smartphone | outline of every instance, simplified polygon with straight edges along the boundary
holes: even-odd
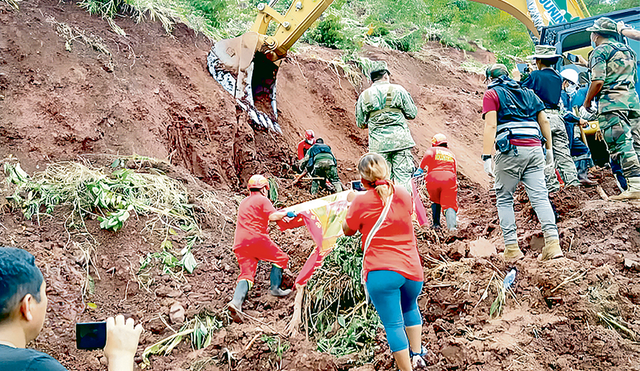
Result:
[[[107,332],[106,329],[106,322],[89,322],[87,323],[76,323],[76,341],[77,349],[84,349],[88,350],[105,348]]]
[[[362,182],[359,180],[355,180],[357,181],[351,181],[351,186],[352,190],[361,191],[365,191],[366,189],[362,186]]]
[[[568,59],[572,62],[578,62],[578,56],[576,55],[574,55],[570,53],[567,54],[567,59]]]

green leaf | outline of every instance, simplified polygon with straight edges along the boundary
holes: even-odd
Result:
[[[192,252],[189,252],[183,256],[181,263],[184,268],[189,272],[187,273],[193,273],[198,264],[193,255]]]
[[[116,159],[111,165],[112,168],[115,168],[119,166],[120,164],[120,159]]]
[[[173,245],[172,246],[172,241],[165,239],[161,244],[161,249],[166,250],[164,251],[172,249]]]
[[[346,323],[345,322],[345,318],[341,315],[337,317],[337,321],[341,327],[345,327]]]

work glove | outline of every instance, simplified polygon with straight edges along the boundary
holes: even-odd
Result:
[[[484,172],[492,178],[496,177],[495,176],[492,166],[492,159],[490,158],[486,158],[488,159],[484,160]]]
[[[419,168],[414,172],[413,177],[418,177],[423,175],[424,174],[424,170],[421,168]]]
[[[553,150],[552,149],[548,149],[546,150],[545,161],[545,166],[548,167],[555,167],[553,154]]]
[[[297,215],[298,214],[294,211],[288,211],[286,215],[289,218],[295,218]]]
[[[594,120],[597,115],[597,111],[596,109],[592,107],[586,108],[585,106],[581,106],[579,110],[579,113],[580,117],[588,121]]]

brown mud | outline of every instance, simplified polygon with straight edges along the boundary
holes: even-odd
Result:
[[[258,335],[282,332],[291,315],[293,297],[277,300],[267,294],[268,266],[261,264],[244,309],[254,319],[241,324],[230,323],[222,310],[233,294],[238,268],[231,249],[234,226],[233,215],[245,180],[256,171],[277,177],[282,206],[310,200],[306,185],[291,186],[295,147],[305,129],[312,129],[335,150],[343,183],[356,178],[355,162],[366,151],[367,133],[355,126],[354,113],[356,97],[367,85],[354,86],[334,62],[340,52],[306,45],[282,64],[278,74],[278,107],[283,136],[251,127],[247,115],[237,109],[230,96],[210,77],[205,64],[211,42],[180,25],[169,37],[158,23],[137,24],[125,17],[117,20],[128,36],[115,35],[104,20],[89,15],[71,2],[36,0],[22,2],[19,13],[0,2],[0,156],[16,156],[28,172],[41,170],[50,162],[77,159],[98,166],[108,165],[113,156],[134,154],[170,160],[164,171],[183,182],[194,197],[203,189],[218,192],[223,216],[196,203],[205,239],[193,253],[200,264],[194,273],[174,278],[152,269],[149,276],[139,276],[140,258],[158,250],[162,237],[144,232],[145,218],[132,219],[117,233],[101,231],[96,220],[88,220],[89,231],[98,239],[91,270],[96,292],[83,294],[87,264],[78,248],[70,243],[59,212],[37,224],[2,202],[0,244],[23,247],[35,255],[48,283],[49,311],[43,332],[31,346],[55,356],[70,370],[106,369],[102,353],[75,350],[74,322],[100,320],[119,312],[134,318],[146,327],[137,353],[181,327],[169,322],[169,308],[177,301],[186,309],[187,319],[204,310],[219,314],[225,322],[207,349],[193,351],[186,340],[166,356],[152,356],[152,370],[256,370],[260,369],[317,370],[353,369],[348,360],[321,353],[303,335],[286,339],[292,347],[279,358]],[[418,227],[417,234],[426,274],[425,288],[418,302],[425,322],[423,340],[430,352],[430,370],[639,370],[640,348],[633,334],[640,334],[640,272],[625,267],[625,260],[640,261],[640,211],[636,203],[604,202],[594,189],[563,189],[553,196],[565,258],[542,263],[535,260],[542,246],[540,227],[523,190],[518,191],[516,202],[518,230],[525,258],[514,264],[518,275],[499,318],[489,317],[498,278],[512,268],[497,257],[502,241],[496,209],[490,200],[480,162],[482,77],[462,70],[459,66],[469,57],[488,64],[494,57],[486,52],[465,53],[432,43],[419,53],[409,54],[366,47],[363,56],[388,61],[394,82],[404,85],[419,107],[418,118],[410,123],[418,159],[436,132],[445,132],[460,164],[460,229],[455,236]],[[303,265],[313,246],[306,230],[272,231],[272,237],[292,258],[286,283]],[[377,333],[380,347],[373,362],[357,370],[394,369],[383,331]],[[609,195],[617,193],[609,170],[598,170],[592,175]],[[626,333],[601,320],[606,314],[631,331]],[[97,309],[88,309],[86,302],[96,303]]]

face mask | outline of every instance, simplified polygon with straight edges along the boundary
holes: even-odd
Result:
[[[566,88],[566,92],[570,95],[572,95],[576,92],[577,88],[575,85],[570,85]]]
[[[593,37],[592,35],[590,38],[591,44],[591,46],[594,50],[597,46]]]

